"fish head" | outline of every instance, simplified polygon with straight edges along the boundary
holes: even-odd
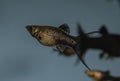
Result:
[[[95,81],[98,81],[102,79],[103,77],[103,73],[101,71],[95,70],[88,70],[84,72]]]
[[[26,27],[26,28],[33,37],[36,37],[40,32],[41,34],[44,28],[42,27],[29,25],[27,26]]]
[[[38,40],[42,45],[48,46],[52,46],[56,44],[56,42],[54,38],[53,39],[53,35],[51,35],[50,29],[52,28],[48,26],[41,26],[33,25],[29,25],[27,26],[26,27],[26,28],[32,36]]]

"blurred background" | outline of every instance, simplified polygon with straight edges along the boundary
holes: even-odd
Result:
[[[48,47],[40,45],[36,39],[32,38],[28,32],[25,28],[26,25],[46,25],[55,26],[57,27],[64,23],[66,23],[70,26],[71,34],[72,35],[77,35],[77,30],[76,23],[79,22],[82,26],[85,31],[85,32],[89,32],[94,31],[99,29],[101,25],[105,24],[110,32],[120,34],[120,9],[119,5],[118,0],[0,0],[0,81],[93,81],[83,72],[88,69],[86,69],[83,64],[79,63],[76,67],[75,64],[77,57],[75,56],[69,57],[59,56],[58,53],[53,51],[51,47]],[[116,76],[120,76],[120,60],[119,58],[112,60],[99,60],[98,56],[100,52],[99,50],[90,50],[86,52],[85,60],[90,68],[94,69],[103,70],[103,71],[110,70],[112,75]]]

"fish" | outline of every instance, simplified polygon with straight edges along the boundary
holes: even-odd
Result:
[[[85,72],[86,76],[87,75],[95,81],[120,81],[120,77],[118,77],[110,75],[110,71],[107,70],[107,71],[93,70],[88,70],[86,71]]]
[[[60,25],[59,27],[51,26],[47,26],[33,25],[27,25],[26,28],[28,30],[32,37],[33,37],[39,41],[39,43],[45,46],[50,46],[48,47],[59,45],[64,45],[72,48],[75,52],[75,53],[81,61],[85,66],[87,69],[91,70],[87,65],[83,59],[78,55],[81,55],[77,53],[79,53],[78,49],[79,51],[79,47],[78,46],[80,41],[80,37],[78,36],[74,36],[70,35],[63,30],[63,29],[65,26],[65,24]],[[60,28],[63,27],[62,29]]]

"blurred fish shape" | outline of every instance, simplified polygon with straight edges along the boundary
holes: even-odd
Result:
[[[89,71],[85,71],[86,75],[87,75],[95,81],[120,81],[120,77],[116,77],[109,74],[111,73],[109,71],[105,71],[93,70],[87,70]]]
[[[86,34],[83,30],[80,24],[78,24],[78,30],[79,30],[78,32],[81,36],[80,42],[77,44],[80,44],[76,46],[80,47],[78,49],[80,50],[77,50],[81,53],[78,53],[81,58],[84,58],[85,54],[85,52],[89,49],[97,49],[102,51],[102,52],[99,57],[99,58],[103,58],[103,57],[107,56],[106,58],[110,59],[111,58],[115,58],[120,57],[120,35],[116,34],[109,33],[107,30],[105,25],[101,26],[100,30],[98,31],[94,31],[99,33],[97,34],[100,34],[100,36],[96,37],[89,36],[89,34]]]

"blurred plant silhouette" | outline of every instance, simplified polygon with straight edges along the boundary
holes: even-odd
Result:
[[[98,30],[100,31],[95,31],[97,32],[102,36],[97,37],[93,37],[89,36],[90,35],[85,33],[80,25],[78,25],[78,27],[79,31],[78,31],[81,35],[81,40],[80,42],[82,43],[78,43],[81,45],[79,45],[80,49],[79,50],[81,51],[80,56],[83,57],[85,56],[85,52],[89,49],[99,49],[103,51],[99,56],[99,58],[105,58],[105,56],[106,54],[108,59],[113,58],[115,58],[120,57],[120,35],[116,34],[109,33],[107,30],[105,25],[101,26],[102,27]]]

